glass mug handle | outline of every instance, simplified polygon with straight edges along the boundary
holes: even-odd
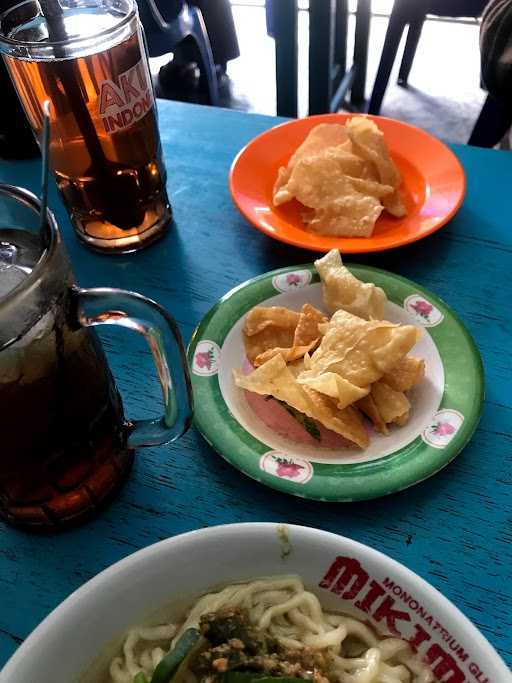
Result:
[[[115,325],[133,330],[144,336],[151,350],[158,374],[164,401],[164,415],[156,419],[128,421],[127,447],[131,448],[159,445],[173,441],[185,433],[191,423],[193,408],[192,391],[185,350],[180,332],[174,319],[157,303],[139,294],[115,288],[100,288],[86,289],[74,288],[77,301],[77,309],[78,321],[82,327],[105,325]]]

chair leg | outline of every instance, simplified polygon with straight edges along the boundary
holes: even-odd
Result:
[[[398,76],[398,84],[404,87],[407,87],[408,79],[416,51],[420,38],[425,18],[425,14],[409,24],[406,42]]]
[[[199,61],[200,77],[200,87],[204,90],[208,92],[209,100],[209,104],[213,106],[219,106],[219,99],[217,75],[212,53],[209,39],[201,12],[196,7],[190,6],[189,10],[192,20],[192,31],[190,36],[193,40],[196,48]]]
[[[367,61],[371,13],[371,0],[358,0],[357,6],[353,64],[354,74],[354,79],[351,88],[351,103],[359,108],[364,105],[366,84]]]
[[[348,4],[347,0],[336,0],[335,9],[335,26],[334,49],[334,63],[339,66],[339,71],[344,75],[346,71],[347,53],[348,17]]]
[[[309,115],[329,112],[332,96],[332,83],[334,56],[334,35],[336,4],[334,0],[313,0],[310,4],[309,15],[310,29],[309,34],[310,38],[309,51]]]
[[[382,102],[388,83],[400,41],[406,22],[406,16],[402,10],[402,3],[395,2],[389,21],[377,74],[371,96],[368,111],[371,114],[379,114]]]
[[[273,8],[272,6],[273,0],[265,0],[265,4],[266,22],[267,35],[272,38],[274,37],[273,22]]]
[[[272,19],[275,44],[276,70],[276,85],[277,115],[281,116],[296,117],[298,109],[298,13],[297,0],[278,0],[272,2]]]
[[[512,108],[506,106],[488,94],[468,142],[469,145],[490,148],[498,144],[509,129],[512,124]]]

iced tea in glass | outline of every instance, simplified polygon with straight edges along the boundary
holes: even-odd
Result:
[[[114,495],[130,470],[135,449],[142,446],[161,444],[178,438],[190,425],[191,391],[183,345],[176,324],[167,312],[156,303],[137,294],[117,289],[82,289],[78,288],[53,215],[49,211],[45,228],[40,230],[40,204],[32,194],[20,188],[0,184],[0,516],[14,524],[32,529],[49,530],[76,523],[92,515]],[[146,338],[153,355],[164,397],[164,415],[154,420],[134,421],[125,419],[122,402],[100,341],[93,328],[99,325],[117,325],[137,331]]]
[[[61,13],[51,23],[44,15],[40,3],[35,0],[25,0],[0,16],[0,50],[32,127],[39,140],[42,129],[42,105],[47,99],[50,104],[51,164],[60,192],[79,237],[90,246],[103,251],[128,252],[149,244],[163,234],[171,220],[171,210],[166,190],[166,172],[163,160],[152,83],[137,10],[133,0],[62,0],[58,3]]]

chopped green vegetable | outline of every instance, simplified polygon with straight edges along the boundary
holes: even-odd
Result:
[[[201,632],[213,646],[219,646],[226,643],[233,639],[239,639],[244,645],[244,652],[252,654],[263,654],[267,652],[267,641],[258,630],[251,626],[246,615],[239,611],[234,610],[204,615],[201,619],[200,624]]]
[[[170,683],[177,672],[182,663],[197,645],[201,637],[200,633],[197,629],[191,628],[185,631],[179,639],[174,647],[161,661],[156,668],[151,679],[151,683]]]
[[[321,439],[321,435],[319,429],[314,420],[310,418],[303,413],[295,409],[282,400],[276,399],[282,406],[295,420],[301,424],[304,428],[315,440],[320,441]]]
[[[315,440],[320,441],[321,439],[321,435],[318,427],[312,419],[306,416],[305,416],[303,421],[303,425],[306,430]]]
[[[144,673],[142,672],[140,672],[134,677],[133,682],[134,683],[148,683],[147,679]]]

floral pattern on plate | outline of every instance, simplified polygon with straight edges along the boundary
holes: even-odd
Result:
[[[458,411],[451,409],[444,409],[437,412],[430,423],[422,434],[423,441],[435,448],[444,448],[456,435],[464,420],[464,416]]]
[[[261,470],[271,475],[291,481],[300,484],[305,484],[310,480],[313,475],[313,467],[308,461],[297,458],[292,458],[285,454],[278,451],[270,451],[261,456],[259,465]]]
[[[215,342],[208,340],[201,340],[197,345],[193,358],[192,369],[194,374],[202,376],[209,376],[217,374],[219,366],[220,354],[220,348]]]
[[[404,307],[407,312],[413,316],[416,322],[424,327],[433,327],[440,324],[443,320],[444,316],[442,312],[421,295],[417,294],[413,294],[405,299],[404,303]]]
[[[272,282],[273,287],[280,292],[286,292],[306,286],[310,284],[312,278],[312,274],[310,270],[300,270],[298,271],[288,272],[282,273],[273,277]]]

